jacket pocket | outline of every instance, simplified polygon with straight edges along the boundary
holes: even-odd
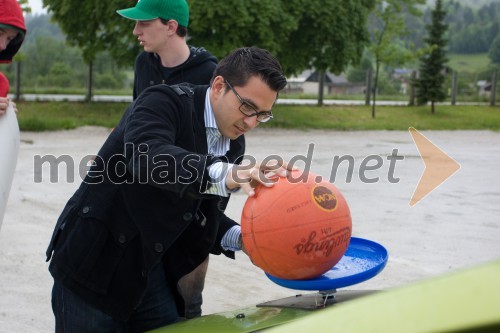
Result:
[[[55,250],[53,261],[55,265],[64,271],[71,278],[87,288],[99,294],[106,294],[108,290],[113,277],[116,273],[117,268],[134,234],[130,232],[118,232],[110,229],[108,218],[110,216],[102,216],[98,211],[94,211],[92,206],[83,206],[78,213],[78,217],[71,226],[67,225],[62,231],[62,235],[66,233],[63,244]]]

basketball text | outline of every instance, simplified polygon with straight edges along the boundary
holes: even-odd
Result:
[[[339,246],[343,246],[347,247],[350,240],[350,236],[351,232],[350,228],[345,228],[333,233],[328,235],[324,235],[325,228],[323,231],[323,237],[317,238],[317,231],[312,231],[309,235],[307,239],[302,239],[301,243],[294,245],[295,254],[300,255],[308,254],[312,252],[316,254],[321,254],[326,257],[330,256],[333,249]]]

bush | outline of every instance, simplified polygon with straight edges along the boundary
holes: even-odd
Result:
[[[126,79],[125,75],[122,73],[117,73],[113,74],[109,73],[105,73],[103,74],[97,74],[95,75],[94,86],[95,88],[100,89],[104,88],[109,89],[120,89],[124,88],[124,82]]]
[[[57,62],[52,65],[50,69],[49,74],[46,79],[42,79],[50,86],[69,87],[73,86],[75,82],[75,74],[73,69],[66,63]]]

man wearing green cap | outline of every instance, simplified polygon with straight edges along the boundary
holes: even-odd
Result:
[[[217,63],[217,58],[204,49],[187,45],[186,41],[187,29],[189,21],[189,9],[185,0],[140,0],[135,7],[120,10],[116,12],[126,18],[137,21],[133,33],[139,41],[140,45],[144,47],[144,51],[137,58],[135,64],[135,74],[133,95],[134,101],[146,87],[158,84],[175,84],[185,82],[196,84],[208,84]]]
[[[188,5],[185,0],[140,0],[135,7],[120,10],[116,12],[126,18],[136,21],[133,33],[138,39],[144,50],[136,59],[134,68],[135,72],[133,96],[134,101],[143,90],[153,85],[162,84],[175,84],[185,82],[193,84],[209,84],[213,72],[217,63],[217,58],[204,49],[186,45],[187,28],[189,21],[189,12]],[[185,317],[189,319],[201,315],[202,295],[209,259],[208,258],[192,272],[179,281],[179,290],[186,302],[185,311]]]

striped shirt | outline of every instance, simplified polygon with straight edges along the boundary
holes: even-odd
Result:
[[[224,156],[230,148],[230,139],[221,135],[211,106],[209,96],[210,89],[209,87],[206,94],[204,116],[206,130],[208,153],[215,156]],[[217,162],[208,167],[208,173],[213,185],[205,193],[228,197],[229,194],[226,185],[225,180],[228,173],[230,171],[234,164],[221,162]],[[234,226],[226,232],[221,241],[221,246],[226,250],[236,251],[241,250],[241,230],[240,226]]]

